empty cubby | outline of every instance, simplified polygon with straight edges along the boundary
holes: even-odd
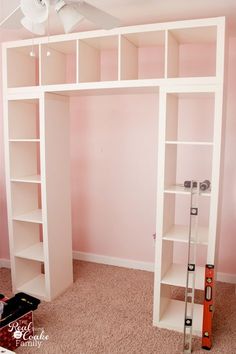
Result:
[[[76,50],[77,42],[72,40],[70,41],[66,41],[43,44],[41,47],[41,79],[42,85],[61,84],[76,83],[76,56],[77,48]]]
[[[165,169],[165,188],[172,186],[183,185],[185,180],[193,180],[198,182],[202,182],[205,180],[212,180],[212,159],[213,147],[209,145],[179,144],[170,142],[171,143],[166,143],[165,150],[166,148]]]
[[[167,240],[173,241],[177,241],[187,243],[189,234],[190,208],[190,193],[186,194],[171,193],[167,192],[164,195],[163,223],[163,238]],[[204,245],[208,244],[209,223],[210,207],[210,198],[203,196],[199,197],[197,202],[197,197],[195,194],[193,201],[194,205],[198,204],[198,230],[197,239],[198,243]],[[193,226],[193,231],[192,238],[195,238],[194,230]]]
[[[9,140],[20,139],[39,139],[40,136],[39,131],[39,101],[34,99],[30,100],[19,100],[9,101],[8,106],[9,128]]]
[[[18,87],[35,86],[39,85],[39,50],[38,46],[31,45],[33,46],[24,46],[16,48],[7,48],[7,86],[10,88]]]
[[[37,261],[15,257],[15,286],[17,291],[21,291],[29,294],[36,297],[43,299],[46,297],[45,282],[44,263]]]
[[[208,144],[213,142],[214,124],[215,103],[214,94],[206,92],[200,93],[167,93],[166,116],[166,141],[170,141],[204,143]]]
[[[121,79],[124,80],[146,79],[157,78],[164,78],[165,70],[165,31],[153,31],[151,32],[133,33],[121,36],[121,51],[120,55],[121,61],[120,60],[121,69]]]
[[[108,36],[106,37],[100,37],[84,39],[79,40],[79,82],[88,82],[109,81],[118,80],[118,36]]]
[[[167,38],[167,77],[171,78],[174,77],[193,77],[216,76],[216,38],[217,26],[209,26],[207,27],[203,27],[169,30]]]
[[[30,142],[25,142],[11,141],[10,144],[10,175],[11,179],[16,179],[27,178],[31,176],[40,176],[40,149],[38,141],[33,142],[29,141]]]
[[[18,220],[21,220],[21,217],[24,216],[22,220],[23,222],[25,219],[26,214],[30,219],[32,212],[34,216],[41,208],[41,185],[34,183],[29,183],[11,182],[12,200],[12,209],[13,217]],[[31,220],[37,222],[37,218],[33,219],[34,217],[33,215]]]
[[[28,259],[43,261],[44,257],[43,246],[43,229],[42,224],[25,222],[21,221],[13,221],[13,225],[14,247],[14,252],[16,256]]]
[[[169,240],[163,240],[162,251],[162,255],[163,259],[161,271],[161,280],[162,284],[172,285],[186,288],[185,287],[186,285],[187,272],[188,254],[188,243],[182,243]],[[204,290],[204,280],[205,262],[204,255],[206,258],[207,247],[202,245],[196,245],[196,251],[195,258],[196,268],[195,289]],[[193,248],[191,253],[193,254]]]
[[[160,327],[166,328],[182,332],[183,328],[182,327],[184,323],[185,306],[184,295],[183,290],[181,293],[179,289],[174,286],[169,285],[165,284],[162,284],[160,294],[160,319],[158,323]],[[203,305],[196,302],[193,309],[193,318],[194,318],[192,330],[195,335],[201,336],[202,332],[203,309]]]

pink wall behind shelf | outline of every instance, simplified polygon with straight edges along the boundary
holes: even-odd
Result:
[[[157,121],[158,103],[155,95],[149,94],[142,95],[129,95],[125,96],[119,95],[71,98],[71,150],[73,250],[141,261],[154,262],[154,243],[152,237],[155,227],[156,166],[157,148]],[[236,247],[235,229],[236,215],[236,166],[234,155],[236,148],[236,102],[235,98],[236,86],[236,38],[231,38],[229,50],[229,65],[227,99],[226,129],[223,172],[224,176],[222,190],[222,205],[220,205],[221,223],[219,245],[219,271],[236,275],[235,251]],[[1,112],[0,126],[0,258],[9,258],[7,234],[7,220],[4,176],[2,110]],[[2,97],[0,104],[2,108]]]

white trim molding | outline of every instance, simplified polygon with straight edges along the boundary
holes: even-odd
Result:
[[[219,281],[229,283],[236,284],[236,274],[232,274],[228,273],[217,272],[217,281]]]
[[[0,268],[9,268],[10,269],[11,268],[11,264],[9,259],[1,259],[0,257]]]
[[[92,262],[102,264],[115,266],[127,268],[154,272],[154,263],[150,262],[146,262],[133,260],[125,259],[116,257],[112,257],[108,256],[95,254],[76,251],[74,251],[73,254],[73,259],[84,261]]]

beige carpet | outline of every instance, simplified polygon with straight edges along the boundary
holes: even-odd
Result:
[[[66,293],[50,303],[42,303],[34,314],[35,326],[43,328],[49,336],[49,340],[43,343],[40,348],[20,348],[15,352],[25,354],[31,353],[70,354],[177,354],[182,353],[182,347],[183,335],[172,331],[158,329],[152,326],[153,273],[76,261],[74,267],[75,283]],[[214,346],[210,353],[231,354],[236,354],[236,297],[233,284],[217,283],[217,292],[216,310],[214,320]],[[4,268],[0,270],[0,292],[10,296],[10,271]],[[193,354],[207,353],[201,347],[201,342],[199,338],[194,338],[193,345]]]

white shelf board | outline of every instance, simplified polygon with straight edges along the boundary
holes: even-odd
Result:
[[[187,266],[183,264],[172,264],[171,266],[163,277],[161,281],[162,284],[166,284],[171,285],[185,287],[186,285],[187,270]],[[204,281],[205,271],[204,267],[201,267],[197,266],[195,272],[195,289],[204,290]]]
[[[188,225],[174,225],[163,235],[163,239],[172,241],[181,242],[187,243],[188,241],[189,228]],[[209,231],[208,227],[200,226],[198,228],[198,244],[207,245],[208,245],[208,231]]]
[[[170,300],[165,311],[160,320],[156,323],[155,323],[158,327],[165,328],[172,330],[177,330],[175,331],[183,332],[184,324],[185,303],[184,301],[174,300]],[[203,335],[202,334],[202,330],[203,310],[203,305],[198,304],[194,304],[193,323],[193,334],[199,336]]]
[[[11,178],[11,182],[15,182],[30,183],[41,183],[41,176],[39,175],[30,175],[32,176],[27,176],[15,178]]]
[[[209,146],[213,146],[213,142],[209,142],[195,141],[167,141],[164,143],[171,145],[194,145]]]
[[[41,209],[37,209],[30,212],[19,215],[17,215],[13,216],[13,219],[19,221],[31,222],[36,223],[42,223],[42,211]]]
[[[17,288],[17,291],[22,292],[24,292],[28,294],[39,298],[44,300],[45,299],[46,299],[45,277],[45,275],[43,274],[39,274],[39,275],[27,282]]]
[[[44,261],[44,257],[43,242],[40,242],[27,248],[23,250],[19,251],[15,253],[15,256],[22,258],[43,262]]]
[[[189,195],[190,193],[190,188],[185,188],[184,186],[178,185],[173,185],[171,186],[166,186],[164,190],[165,193],[178,194]],[[203,196],[210,197],[211,193],[210,189],[206,190],[208,191],[201,191],[200,189],[200,195]],[[193,193],[196,193],[197,191],[197,189],[195,187],[193,190]]]
[[[40,142],[40,139],[9,139],[9,142]]]

